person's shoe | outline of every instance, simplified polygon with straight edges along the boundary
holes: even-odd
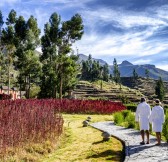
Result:
[[[142,145],[145,145],[145,142],[143,141],[139,143]]]
[[[146,144],[150,144],[149,140],[148,142],[147,140]]]

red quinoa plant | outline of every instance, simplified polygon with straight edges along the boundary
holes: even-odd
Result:
[[[35,99],[23,100],[19,100],[0,100],[0,150],[5,150],[3,149],[9,146],[16,146],[21,145],[26,142],[39,142],[46,139],[52,139],[61,135],[63,126],[63,119],[61,113],[75,113],[96,114],[108,114],[127,109],[121,103],[117,102],[106,101],[100,100],[75,100],[61,99],[63,100],[55,99],[39,99],[41,100]]]

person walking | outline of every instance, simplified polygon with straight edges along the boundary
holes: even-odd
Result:
[[[161,107],[161,103],[159,99],[156,99],[155,101],[155,105],[152,109],[152,110],[149,120],[151,124],[152,122],[152,131],[156,133],[157,143],[156,145],[160,145],[161,143],[161,138],[162,126],[164,122],[164,110],[162,106]]]
[[[138,121],[140,125],[140,129],[142,140],[143,141],[139,143],[142,145],[144,145],[145,143],[145,134],[146,132],[147,140],[146,144],[148,144],[150,143],[149,136],[149,118],[151,114],[151,109],[149,105],[150,104],[147,104],[146,100],[143,96],[143,98],[141,98],[140,102],[137,107],[135,116],[135,120],[137,123]]]

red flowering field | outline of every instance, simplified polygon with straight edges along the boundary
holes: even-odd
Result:
[[[50,139],[58,137],[61,135],[63,128],[63,118],[61,113],[66,113],[73,114],[71,113],[92,114],[109,114],[126,109],[121,103],[117,102],[106,101],[100,100],[75,100],[61,99],[63,100],[55,99],[30,99],[28,100],[0,100],[0,149],[1,151],[10,146],[20,146],[26,142],[39,142],[46,139]]]

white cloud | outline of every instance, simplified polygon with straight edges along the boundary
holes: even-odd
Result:
[[[146,56],[155,54],[163,51],[167,49],[168,44],[165,42],[151,41],[145,40],[150,36],[151,36],[154,31],[150,28],[149,29],[143,32],[131,33],[133,32],[126,33],[122,35],[99,35],[95,33],[90,34],[92,35],[87,35],[85,34],[81,41],[77,42],[76,45],[78,48],[80,53],[87,54],[91,53],[94,57],[105,55],[103,56],[135,56],[133,55],[140,56]]]
[[[35,3],[39,3],[54,4],[59,5],[58,9],[60,10],[65,9],[71,8],[75,8],[79,7],[77,8],[82,8],[84,7],[86,3],[93,1],[95,0],[87,0],[78,2],[80,1],[78,0],[36,0]]]
[[[152,14],[149,8],[144,12],[136,12],[123,10],[122,8],[108,9],[110,8],[101,8],[96,10],[86,10],[82,12],[84,19],[85,24],[90,32],[86,33],[80,42],[75,44],[79,47],[79,53],[83,53],[86,54],[91,53],[94,57],[103,56],[101,55],[108,56],[146,56],[156,54],[161,52],[167,49],[168,45],[166,41],[162,41],[155,39],[157,38],[152,38],[157,32],[157,36],[163,27],[167,27],[168,23],[168,17],[167,19],[168,14],[164,10],[163,14],[165,19],[161,19],[159,13],[150,15]],[[110,31],[103,35],[97,32],[96,31],[99,26],[103,27],[107,24],[112,24],[124,31],[122,34],[116,33]],[[139,27],[143,27],[146,26],[144,29],[138,30]],[[155,9],[156,10],[159,8]]]
[[[158,64],[155,66],[160,69],[162,69],[168,71],[168,65]]]
[[[140,26],[160,26],[167,25],[168,23],[155,15],[156,16],[151,15],[147,12],[139,12],[139,13],[131,11],[127,11],[120,8],[112,9],[114,8],[101,8],[93,11],[91,10],[86,10],[81,14],[85,15],[86,19],[90,25],[90,22],[94,23],[96,26],[97,22],[102,22],[102,24],[107,23],[112,23],[116,22],[116,26],[117,25],[123,28],[130,28]],[[101,14],[102,13],[104,14]],[[167,15],[168,17],[168,14]]]
[[[63,19],[69,17],[72,11],[80,13],[83,19],[85,28],[85,33],[82,39],[74,44],[74,49],[78,48],[80,53],[87,54],[85,55],[92,54],[94,58],[105,57],[119,57],[124,59],[143,56],[147,56],[159,53],[168,49],[167,36],[163,39],[153,38],[157,35],[161,36],[168,33],[165,29],[163,33],[162,30],[168,26],[168,5],[161,5],[151,8],[151,6],[142,11],[128,10],[124,9],[125,6],[121,7],[117,6],[114,7],[102,5],[96,8],[92,6],[87,6],[87,2],[93,2],[96,0],[87,0],[79,2],[79,0],[14,0],[1,0],[0,7],[6,8],[11,5],[15,5],[18,15],[22,15],[26,18],[29,18],[31,14],[38,20],[38,24],[43,32],[44,25],[49,19],[50,15],[54,12],[63,13]],[[116,32],[110,27],[114,27],[120,31]],[[144,61],[149,63],[153,61],[149,59]],[[139,63],[143,63],[143,60],[139,60]],[[24,5],[24,9],[20,7]],[[31,9],[30,6],[34,6]]]
[[[0,7],[2,7],[8,5],[12,6],[13,5],[17,3],[20,3],[22,1],[20,0],[1,0],[0,3]]]
[[[135,65],[148,64],[149,64],[153,61],[149,59],[136,59],[138,60],[131,62]]]

